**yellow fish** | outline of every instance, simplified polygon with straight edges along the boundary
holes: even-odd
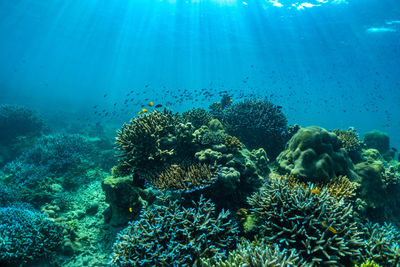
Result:
[[[321,194],[321,191],[319,189],[315,188],[313,189],[312,189],[311,193],[316,194]]]
[[[234,100],[230,99],[229,102],[232,103],[233,101]]]
[[[329,225],[328,230],[334,234],[338,233],[337,232],[337,230],[331,226],[330,227]]]
[[[145,113],[149,111],[146,109],[142,109],[142,111]]]
[[[133,211],[132,207],[130,207],[129,210],[130,213],[134,212]]]
[[[142,114],[142,111],[138,111],[138,114]]]
[[[151,107],[153,106],[153,102],[151,102],[147,105]]]

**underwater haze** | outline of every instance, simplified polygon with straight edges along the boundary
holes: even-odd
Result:
[[[0,0],[0,265],[47,266],[219,266],[228,263],[238,267],[256,260],[255,266],[279,264],[283,266],[316,266],[323,264],[346,267],[369,262],[375,266],[400,266],[400,167],[398,150],[400,146],[400,2],[395,0],[101,0]],[[384,239],[384,245],[376,249],[376,245]],[[279,200],[268,195],[280,195]]]

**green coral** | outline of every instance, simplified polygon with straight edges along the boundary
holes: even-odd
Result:
[[[242,145],[241,143],[236,137],[232,136],[226,136],[224,140],[224,144],[230,152],[235,153],[242,149]]]
[[[378,264],[373,261],[368,260],[366,261],[360,265],[356,264],[355,267],[380,267],[382,266]]]

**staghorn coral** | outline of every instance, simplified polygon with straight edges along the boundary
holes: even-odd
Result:
[[[154,188],[161,191],[186,192],[186,193],[191,192],[202,189],[211,185],[218,179],[218,175],[219,171],[216,166],[212,166],[207,164],[193,164],[186,167],[182,167],[178,165],[172,165],[168,168],[157,175],[148,183]]]
[[[359,256],[361,242],[353,216],[353,211],[350,204],[345,204],[343,199],[339,201],[328,194],[326,189],[321,191],[316,191],[313,184],[309,184],[306,188],[295,184],[290,188],[286,179],[273,179],[268,183],[264,184],[260,191],[252,195],[248,200],[252,208],[252,218],[255,222],[253,228],[259,235],[267,237],[271,241],[281,244],[284,248],[295,249],[308,262],[315,264],[335,265],[348,264]]]
[[[265,240],[262,240],[256,244],[253,244],[246,240],[240,244],[237,249],[229,253],[228,259],[224,261],[220,261],[215,264],[211,261],[207,260],[202,260],[201,267],[209,267],[213,266],[218,267],[226,267],[249,266],[255,266],[274,267],[278,266],[293,267],[302,267],[309,266],[301,258],[295,250],[289,250],[280,248],[277,244],[273,245],[269,245]]]
[[[330,179],[335,178],[341,175],[345,175],[353,181],[357,181],[359,178],[353,170],[354,166],[346,151],[341,147],[340,142],[336,135],[316,126],[302,128],[292,137],[288,143],[287,149],[280,154],[277,158],[278,170],[282,173],[287,173],[292,174],[299,178],[306,181],[317,182],[329,182]]]
[[[210,200],[205,200],[202,196],[198,202],[193,202],[194,207],[190,208],[184,208],[176,201],[168,201],[164,196],[160,196],[161,204],[143,209],[140,215],[140,219],[136,221],[130,222],[128,226],[118,234],[117,240],[114,244],[110,263],[114,266],[192,266],[199,262],[201,258],[213,258],[215,261],[226,258],[226,251],[235,247],[237,240],[237,225],[228,219],[229,211],[223,211],[217,215],[214,206]]]
[[[184,120],[191,123],[196,129],[199,128],[204,125],[208,125],[208,124],[212,119],[212,118],[211,114],[204,109],[200,108],[194,108],[192,109],[182,113],[182,116],[183,120]]]
[[[208,131],[206,131],[202,136],[201,140],[201,144],[206,146],[223,144],[225,140],[228,135],[222,132]]]
[[[62,240],[62,227],[57,225],[46,216],[43,214],[33,210],[22,207],[8,207],[4,208],[0,208],[0,265],[3,266],[7,264],[16,264],[23,265],[36,260],[41,257],[46,256],[50,256],[51,252],[59,246]]]
[[[122,157],[119,164],[124,166],[125,174],[128,170],[143,179],[147,176],[155,171],[160,171],[166,167],[174,161],[180,162],[184,158],[191,154],[191,150],[188,145],[192,140],[193,126],[189,123],[180,123],[177,115],[173,115],[171,111],[164,109],[164,111],[154,111],[132,119],[129,124],[124,124],[121,130],[118,131],[118,135],[116,139],[117,145],[117,149],[122,153],[118,156]]]
[[[234,153],[235,153],[242,149],[242,145],[240,141],[236,137],[232,136],[227,136],[226,138],[225,136],[224,144],[227,148],[229,152]]]
[[[400,266],[400,233],[397,228],[390,224],[384,223],[386,224],[382,225],[376,223],[374,224],[369,222],[363,225],[360,225],[363,235],[363,240],[362,258],[364,261],[371,260],[383,266]]]
[[[336,135],[340,141],[343,148],[347,151],[349,152],[353,151],[357,151],[361,150],[361,143],[359,139],[359,136],[356,130],[352,127],[351,126],[348,130],[344,130],[336,129],[330,131],[336,134]]]
[[[287,120],[280,107],[266,100],[247,100],[230,105],[222,110],[222,114],[221,114],[215,118],[220,120],[226,128],[228,134],[235,136],[247,146],[253,149],[261,147],[265,149],[270,157],[274,158],[282,151],[287,140],[286,138],[287,130]]]

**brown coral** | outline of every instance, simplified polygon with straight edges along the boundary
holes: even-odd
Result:
[[[235,153],[242,149],[242,145],[238,138],[237,138],[234,136],[227,136],[224,141],[224,144],[230,152]]]
[[[214,183],[217,179],[219,171],[216,167],[206,164],[202,164],[198,163],[186,167],[182,167],[178,165],[172,165],[168,168],[157,175],[149,182],[151,186],[158,190],[163,191],[188,192],[192,192],[197,190],[202,189]]]
[[[347,130],[342,130],[338,129],[332,130],[330,131],[333,132],[337,136],[341,143],[343,148],[347,150],[346,151],[350,152],[351,151],[357,151],[361,149],[361,143],[359,139],[359,135],[358,134],[354,128],[351,127]]]

